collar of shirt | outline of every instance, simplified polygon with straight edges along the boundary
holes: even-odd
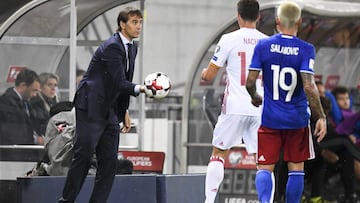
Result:
[[[15,86],[13,89],[18,96],[19,96],[20,100],[24,100],[23,99],[21,95],[16,89]]]
[[[130,41],[124,36],[123,35],[120,31],[119,33],[120,37],[123,43],[126,50],[126,53],[128,48],[127,45],[128,43],[133,44],[133,40],[131,41]]]

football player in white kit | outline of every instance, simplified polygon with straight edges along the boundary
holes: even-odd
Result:
[[[268,37],[256,29],[256,24],[260,17],[259,8],[259,3],[255,0],[240,0],[237,5],[238,11],[237,18],[240,29],[223,35],[218,43],[214,54],[207,68],[203,70],[201,76],[202,80],[208,81],[214,79],[219,69],[226,66],[227,80],[222,106],[221,114],[215,127],[212,140],[213,150],[207,170],[205,187],[206,203],[213,203],[216,197],[219,186],[223,180],[224,174],[224,161],[230,148],[240,144],[244,141],[248,154],[257,154],[257,131],[260,125],[261,117],[261,109],[254,107],[251,103],[251,99],[245,87],[248,69],[253,53],[254,48],[259,39]],[[261,80],[258,80],[258,90],[261,90]]]

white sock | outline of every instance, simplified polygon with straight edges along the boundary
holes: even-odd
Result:
[[[216,156],[212,156],[208,165],[206,177],[205,188],[205,194],[206,198],[205,203],[214,203],[219,187],[224,177],[224,159],[220,157]]]

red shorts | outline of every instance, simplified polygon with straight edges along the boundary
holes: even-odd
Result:
[[[296,163],[305,161],[314,158],[315,156],[311,134],[308,127],[303,128],[299,129],[272,129],[261,126],[258,131],[258,151],[257,158],[258,163],[266,165],[270,164],[274,164],[279,161],[280,152],[283,148],[283,157],[284,161],[288,162],[292,162]]]

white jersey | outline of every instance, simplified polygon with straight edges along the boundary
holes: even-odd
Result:
[[[234,114],[252,116],[261,116],[261,108],[254,107],[251,103],[251,98],[247,91],[245,86],[248,70],[255,47],[259,39],[266,38],[266,35],[255,29],[245,28],[240,29],[222,36],[218,43],[214,54],[210,62],[220,67],[226,66],[227,80],[222,107],[222,114]],[[261,80],[257,80],[257,91],[262,97],[263,93],[263,88],[261,85]]]

